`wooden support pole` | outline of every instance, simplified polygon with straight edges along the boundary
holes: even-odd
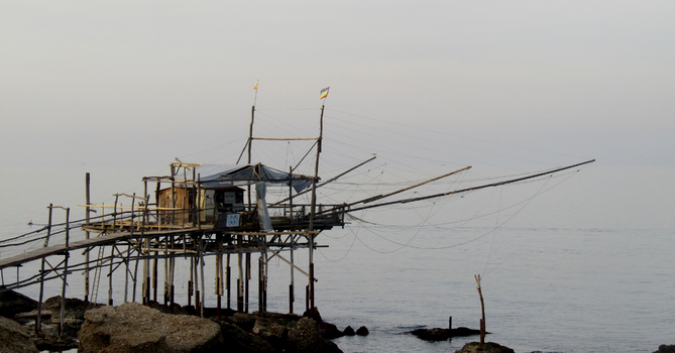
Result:
[[[129,259],[131,252],[131,246],[129,243],[128,248],[126,253],[125,264],[125,281],[124,298],[124,302],[127,303],[128,301],[128,291],[129,263]]]
[[[193,291],[193,278],[194,274],[193,270],[194,262],[192,257],[189,258],[190,264],[190,279],[188,282],[188,306],[191,306],[191,302]],[[185,239],[183,239],[184,243],[185,245]]]
[[[241,251],[242,243],[242,236],[238,234],[238,248],[239,246],[238,253],[238,268],[237,291],[237,312],[244,312],[243,286],[243,280],[244,282],[243,273],[243,255]]]
[[[41,274],[39,295],[38,304],[38,311],[35,328],[36,333],[40,333],[41,329],[41,321],[42,305],[44,289],[45,267],[45,259],[43,256],[41,263]],[[48,206],[49,211],[48,215],[47,236],[43,247],[47,247],[48,245],[51,233],[52,217],[52,209],[53,203]],[[17,283],[19,278],[18,271],[19,267],[17,265]]]
[[[169,264],[170,260],[167,255],[168,255],[169,237],[166,237],[164,245],[164,250],[165,248],[164,255],[165,255],[164,262],[164,278],[163,295],[164,299],[163,302],[164,306],[167,306],[169,299]]]
[[[200,316],[201,309],[200,309],[203,303],[202,304],[200,300],[199,279],[199,257],[198,256],[194,257],[193,256],[194,266],[194,282],[195,304],[195,311],[197,316]]]
[[[84,285],[84,302],[87,303],[89,302],[89,264],[90,256],[88,250],[85,255]],[[86,205],[89,205],[90,205],[90,174],[88,171],[86,174],[85,181]],[[90,213],[91,211],[89,206],[85,207],[85,221],[87,225],[90,221]],[[85,230],[85,238],[90,240],[90,232]]]
[[[200,302],[200,317],[204,317],[205,294],[205,290],[204,269],[205,264],[204,255],[204,250],[203,241],[200,234],[200,239],[199,244],[200,248],[199,252],[200,270],[201,293]]]
[[[62,280],[61,303],[60,314],[59,335],[59,339],[61,339],[63,334],[64,319],[65,313],[65,301],[67,281],[68,265],[69,253],[67,250],[65,253],[63,276]],[[66,207],[66,217],[65,240],[65,244],[66,250],[69,246],[69,219],[70,209]]]
[[[251,254],[247,252],[246,255],[246,268],[245,289],[245,310],[244,310],[247,314],[249,311],[249,282],[251,278]]]
[[[111,247],[110,260],[110,264],[108,277],[109,277],[108,299],[108,304],[109,306],[113,306],[113,296],[112,298],[113,290],[113,265],[115,245],[113,244]]]
[[[293,310],[294,298],[294,239],[294,235],[291,235],[290,260],[291,258],[290,274],[289,297],[289,313],[293,315],[294,308]]]
[[[158,276],[158,258],[154,256],[153,261],[153,270],[152,281],[153,297],[153,301],[157,303],[157,296]]]
[[[226,280],[227,300],[227,308],[231,310],[231,274],[230,259],[230,255],[229,253],[225,256],[227,256],[226,276]]]

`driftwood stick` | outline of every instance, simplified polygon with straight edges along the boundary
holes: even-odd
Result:
[[[481,305],[481,309],[482,317],[480,321],[480,340],[481,348],[484,343],[485,332],[485,317],[484,302],[482,294],[481,286],[480,282],[481,278],[479,274],[474,276],[475,277],[477,288],[479,295]]]

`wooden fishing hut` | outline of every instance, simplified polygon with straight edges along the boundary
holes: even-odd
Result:
[[[236,287],[237,310],[247,312],[249,308],[249,281],[251,277],[251,254],[259,254],[258,289],[259,311],[266,311],[267,285],[267,262],[274,256],[289,264],[291,269],[291,282],[289,286],[289,311],[293,312],[295,271],[305,274],[310,280],[306,290],[306,308],[313,308],[313,287],[314,279],[313,260],[314,238],[323,230],[344,225],[344,205],[318,205],[320,211],[325,206],[331,212],[313,212],[312,204],[293,203],[294,196],[309,191],[318,178],[282,171],[260,164],[240,166],[210,165],[177,162],[171,164],[171,176],[144,176],[144,196],[118,194],[142,200],[135,208],[132,200],[131,211],[115,212],[106,219],[85,223],[83,230],[101,235],[126,234],[120,241],[128,241],[127,253],[118,250],[116,255],[111,249],[111,268],[115,257],[123,256],[122,262],[137,261],[143,263],[142,278],[130,273],[134,286],[134,299],[136,281],[142,281],[142,302],[157,301],[159,262],[164,260],[164,303],[171,306],[174,301],[174,272],[176,259],[181,257],[190,258],[190,279],[188,283],[188,306],[194,301],[195,307],[199,312],[205,299],[203,271],[205,257],[215,256],[216,292],[219,310],[222,296],[227,294],[227,307],[231,308],[231,256],[236,255],[237,276]],[[267,186],[288,189],[288,197],[280,202],[268,203],[266,199]],[[308,271],[304,270],[294,262],[294,251],[301,248],[310,249],[310,261]],[[155,200],[151,203],[147,188],[155,183]],[[125,298],[128,284],[125,279]],[[270,216],[270,208],[274,209],[274,215]],[[85,205],[90,208],[103,206]],[[247,193],[249,201],[245,202]]]

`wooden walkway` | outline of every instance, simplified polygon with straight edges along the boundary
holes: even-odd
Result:
[[[35,249],[15,256],[4,259],[0,259],[0,269],[16,266],[20,266],[24,263],[54,255],[59,255],[74,250],[105,245],[132,238],[151,238],[175,234],[180,234],[198,231],[201,229],[195,228],[183,228],[177,229],[159,231],[139,232],[129,233],[131,232],[120,232],[98,236],[93,238],[78,241],[70,242],[68,246],[61,244]]]

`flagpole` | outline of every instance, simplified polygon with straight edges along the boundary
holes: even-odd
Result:
[[[329,92],[329,87],[328,87],[320,91],[320,97],[323,101],[321,109],[320,120],[320,125],[319,136],[317,140],[317,151],[316,156],[314,176],[312,180],[312,189],[310,214],[309,223],[309,230],[312,231],[314,227],[314,219],[316,212],[316,182],[318,178],[319,163],[320,155],[322,151],[323,125],[323,118],[325,106],[325,101]],[[310,307],[310,317],[313,317],[315,305],[315,285],[314,258],[313,254],[315,245],[315,235],[309,234],[309,288],[308,292]]]

